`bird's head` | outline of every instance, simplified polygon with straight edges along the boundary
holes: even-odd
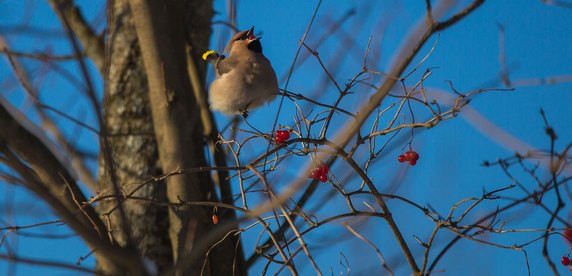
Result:
[[[255,37],[253,34],[254,26],[251,29],[237,33],[235,36],[233,36],[225,48],[225,52],[229,52],[232,56],[232,53],[237,52],[248,51],[252,51],[256,53],[262,53],[262,47],[260,41],[259,41],[261,37]]]

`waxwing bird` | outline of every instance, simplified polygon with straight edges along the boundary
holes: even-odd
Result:
[[[249,30],[240,32],[233,36],[226,47],[224,52],[229,52],[229,56],[219,55],[214,51],[207,51],[202,58],[211,64],[215,73],[215,80],[211,83],[209,91],[209,100],[212,110],[219,111],[228,115],[237,114],[242,114],[245,118],[248,111],[261,106],[274,100],[279,92],[277,78],[269,60],[262,53],[262,48],[259,37],[253,36],[253,27]]]

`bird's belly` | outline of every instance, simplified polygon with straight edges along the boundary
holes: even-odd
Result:
[[[209,91],[209,100],[211,104],[211,108],[228,114],[236,114],[247,109],[252,109],[260,106],[267,102],[275,99],[275,95],[278,91],[274,88],[262,84],[270,82],[264,79],[264,76],[254,69],[251,73],[240,76],[234,72],[230,72],[221,76],[212,83]]]

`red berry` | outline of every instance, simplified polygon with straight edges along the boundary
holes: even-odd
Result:
[[[410,156],[411,158],[411,160],[413,160],[417,161],[419,158],[419,154],[417,152],[413,151],[412,151]]]
[[[568,266],[570,263],[570,259],[568,257],[564,256],[561,258],[561,262],[564,266]]]
[[[316,170],[314,170],[311,174],[312,178],[315,179],[319,179],[321,174]]]
[[[319,179],[323,182],[326,182],[328,178],[327,175],[328,171],[328,167],[324,165],[319,165],[321,166],[316,167],[313,169],[306,172],[306,174],[308,177],[316,180]]]
[[[398,161],[401,163],[405,162],[407,160],[405,156],[403,155],[399,155],[398,157]]]
[[[415,160],[409,160],[409,164],[412,166],[416,165],[417,161]]]
[[[217,215],[213,215],[212,218],[214,224],[217,224],[218,223],[218,219]]]
[[[286,140],[290,138],[290,133],[288,131],[284,130],[279,130],[277,131],[275,136],[284,139],[282,140]]]
[[[281,143],[289,139],[290,137],[290,133],[288,131],[282,130],[277,130],[275,136],[276,143]]]
[[[563,234],[565,238],[564,238],[567,244],[570,245],[572,241],[572,230],[567,230],[563,232]]]
[[[407,151],[405,154],[406,161],[408,161],[413,160],[412,155],[413,152],[411,151]]]

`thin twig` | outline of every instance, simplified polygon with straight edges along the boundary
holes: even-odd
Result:
[[[383,267],[387,270],[390,275],[394,275],[390,268],[387,265],[385,260],[383,256],[377,247],[371,242],[362,236],[358,234],[355,230],[352,229],[346,221],[343,221],[342,224],[343,225],[353,234],[357,237],[369,244],[370,246],[374,248],[380,259]]]

